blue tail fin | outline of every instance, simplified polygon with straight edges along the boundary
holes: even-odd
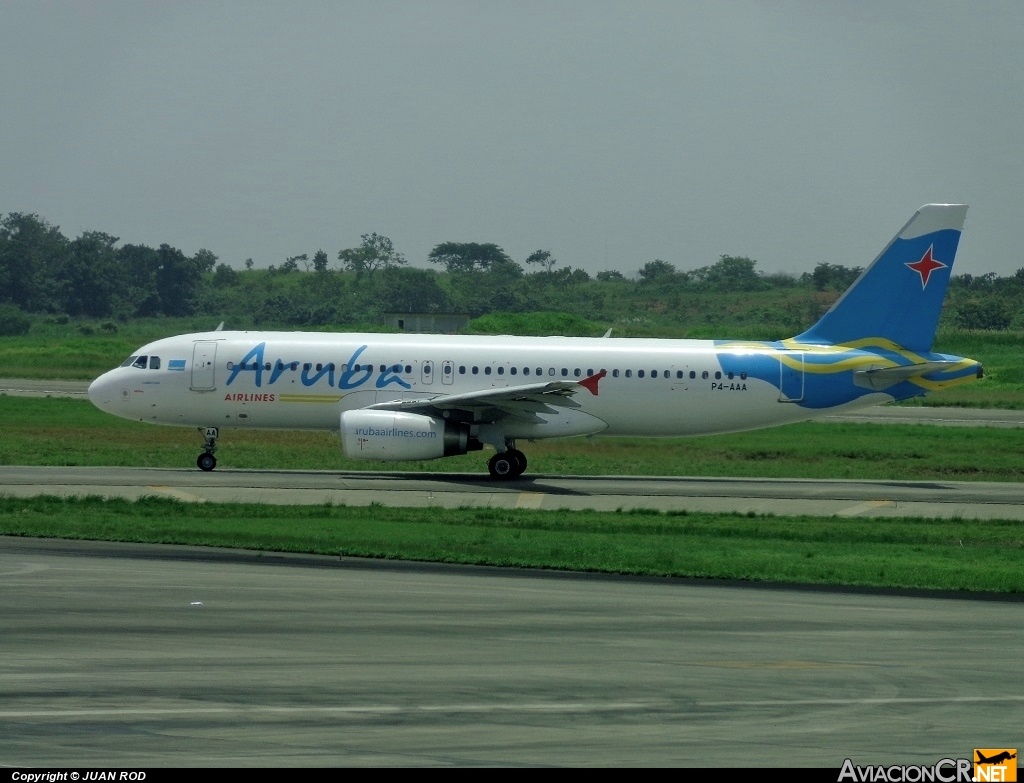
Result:
[[[931,204],[922,207],[855,282],[814,326],[794,339],[798,342],[817,344],[846,344],[868,338],[883,338],[909,350],[926,352],[931,349],[968,206]]]

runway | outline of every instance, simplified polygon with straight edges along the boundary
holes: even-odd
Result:
[[[108,467],[34,467],[0,466],[0,493],[21,497],[45,494],[136,498],[156,495],[192,502],[254,502],[289,505],[333,503],[357,506],[378,502],[394,506],[451,508],[464,507],[521,508],[555,510],[608,510],[641,508],[667,511],[724,512],[793,515],[999,519],[1024,520],[1024,484],[987,482],[748,479],[712,477],[655,477],[527,475],[517,480],[500,483],[480,474],[223,470],[204,473],[194,469],[163,469]]]
[[[0,664],[0,758],[5,766],[136,766],[461,765],[814,766],[838,769],[846,757],[858,764],[933,764],[941,758],[970,757],[973,747],[1019,747],[1024,698],[1012,685],[1024,678],[1020,641],[1024,603],[703,584],[679,580],[623,578],[250,553],[197,548],[0,538],[0,591],[4,598]]]

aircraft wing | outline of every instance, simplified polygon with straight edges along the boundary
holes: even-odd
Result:
[[[450,395],[441,394],[433,397],[382,402],[367,406],[367,410],[387,410],[413,412],[431,416],[442,416],[446,413],[459,412],[477,422],[493,422],[506,418],[510,418],[530,422],[540,422],[536,414],[556,414],[558,408],[579,408],[581,404],[570,398],[582,388],[579,382],[554,381],[509,387],[502,387]]]
[[[874,390],[882,390],[906,380],[937,372],[953,369],[960,365],[960,362],[948,361],[932,361],[902,366],[868,369],[857,371],[853,373],[853,382],[857,386]]]

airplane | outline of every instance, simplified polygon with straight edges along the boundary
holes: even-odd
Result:
[[[816,324],[793,338],[778,341],[486,336],[228,331],[216,331],[165,338],[142,346],[119,367],[99,376],[89,387],[90,400],[103,411],[141,422],[199,428],[205,441],[195,463],[203,472],[215,469],[219,428],[331,430],[339,432],[343,453],[351,459],[387,461],[430,460],[493,447],[487,470],[496,479],[512,479],[526,471],[527,459],[517,442],[568,436],[689,436],[736,432],[785,424],[925,394],[982,377],[982,365],[975,360],[930,351],[967,211],[966,205],[924,205]]]
[[[1012,753],[1008,751],[1003,751],[990,758],[985,757],[980,751],[976,750],[977,759],[976,763],[981,764],[983,763],[997,765],[1005,761],[1016,758],[1016,753]]]

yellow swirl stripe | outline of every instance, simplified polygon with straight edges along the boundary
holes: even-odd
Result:
[[[780,353],[779,361],[793,369],[802,370],[806,373],[825,374],[832,374],[862,368],[896,367],[901,365],[887,358],[867,356],[859,356],[824,364],[801,361],[789,354]]]
[[[920,377],[914,377],[907,380],[920,387],[930,391],[937,391],[970,382],[975,380],[975,376],[972,374],[949,380],[931,381]]]
[[[282,394],[277,397],[280,402],[297,403],[308,403],[331,404],[339,402],[343,395],[313,394]]]

